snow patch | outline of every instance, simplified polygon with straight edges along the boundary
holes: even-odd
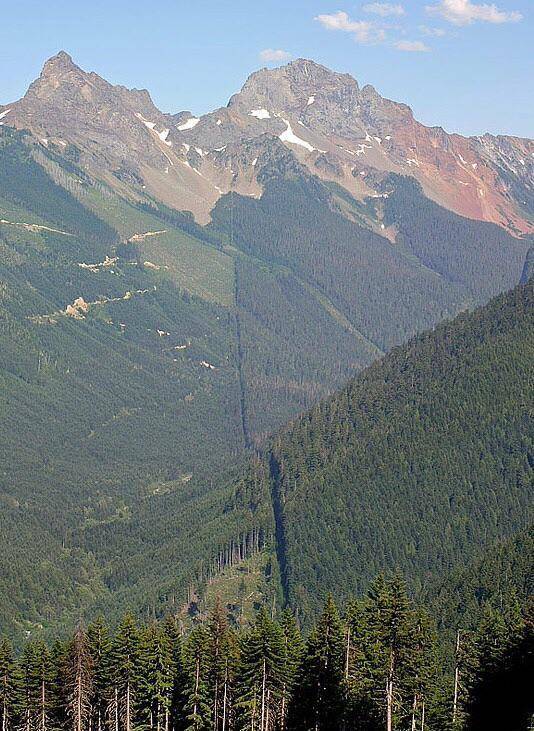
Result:
[[[142,114],[138,113],[136,113],[136,117],[150,130],[154,130],[156,124],[145,119]]]
[[[287,126],[286,130],[280,135],[279,134],[279,139],[284,142],[301,146],[310,151],[314,151],[316,149],[311,144],[295,135],[290,124],[287,120],[283,119],[284,122]]]
[[[308,106],[312,105],[315,101],[315,95],[312,95],[308,98],[307,105]]]
[[[254,167],[257,163],[258,159],[256,156],[252,162],[252,166]]]
[[[255,117],[259,119],[268,119],[272,118],[268,110],[261,108],[262,109],[251,110],[248,115]]]
[[[4,118],[11,110],[12,109],[7,109],[0,113],[0,120]]]
[[[177,126],[178,131],[184,131],[192,129],[198,124],[200,120],[199,118],[192,117],[182,124]]]
[[[164,129],[164,130],[158,133],[158,136],[162,142],[163,142],[169,146],[172,146],[172,142],[168,141],[167,138],[170,131],[169,129]]]
[[[421,166],[420,165],[419,161],[413,158],[410,158],[406,160],[406,161],[409,166],[415,165],[417,167]]]
[[[365,154],[365,150],[368,149],[372,149],[372,145],[366,145],[363,143],[359,143],[359,149],[354,153],[358,156],[362,155],[360,154]]]
[[[215,370],[215,366],[211,365],[211,364],[204,360],[202,360],[201,362],[200,360],[200,365],[211,370]]]
[[[216,126],[220,126],[222,125],[222,121],[221,119],[217,119],[216,124],[218,125]]]

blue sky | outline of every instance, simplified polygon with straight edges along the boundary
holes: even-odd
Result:
[[[418,120],[468,135],[487,131],[534,137],[534,4],[532,0],[496,0],[495,4],[476,0],[411,0],[386,2],[330,0],[193,0],[159,0],[155,3],[145,0],[49,0],[45,3],[34,0],[20,0],[3,4],[0,29],[0,104],[18,99],[39,72],[44,60],[64,48],[82,68],[95,71],[112,82],[149,89],[157,105],[166,112],[188,109],[198,114],[225,104],[252,71],[262,66],[277,66],[286,59],[306,56],[337,70],[351,73],[361,84],[372,83],[382,95],[411,105]]]

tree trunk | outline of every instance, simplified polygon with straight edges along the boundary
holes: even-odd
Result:
[[[41,683],[41,725],[40,727],[41,731],[46,731],[46,695],[45,684],[44,679]]]
[[[263,664],[262,692],[261,709],[261,720],[260,731],[265,731],[265,717],[266,685],[266,660],[264,657]]]
[[[118,693],[118,689],[119,688],[115,687],[114,694],[115,701],[114,708],[114,719],[115,731],[119,731],[119,708]]]
[[[224,688],[223,695],[223,712],[222,731],[226,731],[227,707],[227,696],[228,674],[228,664],[226,661],[225,676]]]
[[[391,651],[388,675],[386,685],[386,700],[387,704],[386,725],[387,731],[392,731],[393,725],[393,696],[394,686],[393,682],[395,665],[395,656],[393,651]]]
[[[453,706],[452,721],[453,727],[456,723],[457,717],[458,703],[459,681],[459,661],[460,639],[460,633],[459,629],[457,633],[456,648],[456,655],[455,670],[454,687]]]
[[[425,704],[423,700],[422,704],[421,715],[421,731],[424,731],[425,721]]]
[[[198,708],[197,703],[199,685],[200,671],[200,659],[201,658],[197,657],[196,662],[195,685],[195,701],[193,711],[193,716],[196,718]]]
[[[268,731],[269,727],[270,706],[270,690],[268,690],[267,693],[267,699],[266,716],[265,727],[265,731]]]
[[[348,680],[349,676],[349,669],[350,653],[350,649],[351,631],[349,626],[347,629],[347,642],[346,646],[345,665],[345,680]]]
[[[128,680],[126,687],[126,727],[125,731],[131,731],[131,710],[130,687],[130,683]]]
[[[76,728],[76,731],[82,731],[82,727],[83,707],[82,703],[83,699],[82,692],[82,681],[81,672],[78,675],[76,686],[76,720],[75,724]]]

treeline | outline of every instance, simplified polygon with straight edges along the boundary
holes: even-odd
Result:
[[[351,600],[341,615],[331,595],[326,601],[321,616],[306,640],[302,637],[296,618],[287,610],[277,617],[262,607],[250,628],[231,627],[224,607],[218,601],[207,620],[186,632],[177,616],[141,626],[128,613],[112,633],[102,618],[77,631],[66,641],[51,644],[29,639],[16,657],[7,640],[0,641],[0,714],[2,731],[131,731],[138,728],[153,731],[340,731],[476,729],[510,731],[530,728],[534,710],[528,691],[534,652],[534,606],[522,610],[512,602],[504,611],[487,613],[476,632],[459,633],[455,661],[450,666],[441,659],[431,617],[410,602],[401,576],[377,577],[365,598]]]

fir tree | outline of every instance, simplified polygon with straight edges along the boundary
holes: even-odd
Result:
[[[91,728],[95,731],[103,731],[106,721],[106,713],[110,699],[112,681],[110,664],[111,660],[111,641],[108,629],[102,617],[99,617],[89,625],[87,631],[87,642],[92,664],[92,673],[91,716]]]
[[[211,698],[213,726],[215,731],[226,730],[231,722],[233,715],[233,703],[235,672],[235,668],[237,660],[237,647],[234,635],[228,625],[227,613],[223,606],[218,596],[208,622],[208,655],[209,669],[208,678],[209,690]]]
[[[169,650],[172,673],[172,681],[171,698],[169,718],[169,726],[171,731],[177,731],[183,716],[182,711],[184,689],[186,684],[185,679],[185,673],[183,663],[182,631],[175,616],[168,615],[163,622],[163,631],[167,639]]]
[[[293,614],[290,609],[285,609],[282,614],[281,619],[281,626],[284,640],[285,656],[285,675],[282,690],[280,713],[280,729],[285,729],[287,721],[287,717],[290,701],[293,694],[304,650],[304,645],[301,634]]]
[[[14,725],[17,688],[16,666],[11,645],[7,639],[3,638],[0,641],[0,707],[1,731],[12,731]]]
[[[211,729],[212,713],[208,681],[209,672],[208,655],[208,637],[206,629],[201,625],[193,629],[186,641],[184,647],[184,666],[185,672],[184,705],[185,727],[186,731],[203,731]]]
[[[113,691],[109,708],[112,731],[132,731],[135,715],[139,687],[140,655],[139,632],[132,614],[126,614],[119,625],[112,647],[111,660],[111,673],[113,681]]]
[[[174,682],[174,673],[171,641],[161,626],[156,623],[152,623],[142,632],[140,657],[141,663],[140,696],[146,722],[151,731],[169,731],[171,707]]]
[[[301,669],[301,681],[297,689],[290,714],[290,727],[296,729],[313,729],[317,731],[338,731],[342,726],[344,706],[344,631],[334,599],[330,595],[326,601],[322,614],[308,640]]]
[[[54,695],[53,691],[54,669],[51,659],[51,652],[44,642],[39,641],[26,644],[23,650],[20,665],[20,678],[19,715],[20,727],[25,731],[48,731],[54,708]]]
[[[238,728],[244,731],[270,731],[278,726],[281,711],[284,686],[287,686],[285,641],[281,627],[270,618],[266,610],[262,607],[252,627],[241,639],[241,657],[239,671],[239,683],[237,704],[238,712]]]

